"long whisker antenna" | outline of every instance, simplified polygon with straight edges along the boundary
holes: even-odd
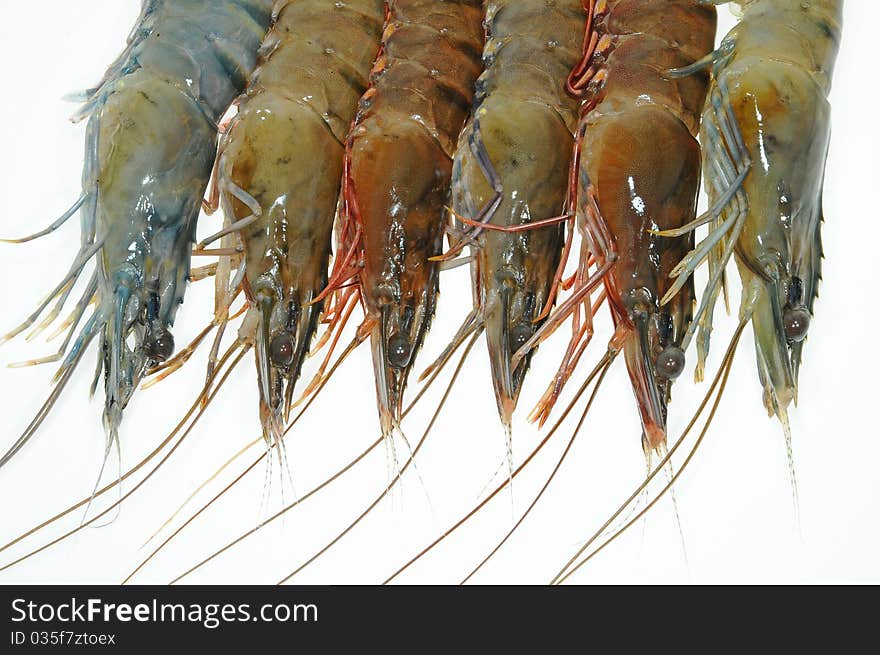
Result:
[[[267,457],[271,449],[278,445],[274,443],[266,450],[229,484],[191,516],[155,549],[125,580],[123,584],[128,581],[172,540],[200,515],[230,490],[244,477]],[[282,438],[289,432],[304,414],[320,392],[347,357],[357,346],[361,341],[356,337],[346,348],[323,379],[317,389],[303,408],[286,428],[282,434]],[[173,584],[223,552],[225,548],[218,551],[172,581]],[[211,480],[221,473],[233,461],[229,460],[192,494],[190,499]],[[233,460],[246,450],[254,445],[263,442],[263,438],[259,437],[247,445],[234,456]],[[424,388],[406,410],[404,416],[418,401],[426,389]],[[295,502],[294,506],[320,489],[315,489],[304,497]],[[171,516],[156,533],[163,529],[175,516]],[[276,517],[272,517],[261,524],[266,524]],[[175,515],[183,509],[184,504],[175,513]],[[359,457],[352,465],[360,461]],[[362,454],[366,456],[368,451]],[[285,511],[283,509],[278,516]]]
[[[428,366],[419,376],[418,381],[421,382],[426,378],[435,374],[438,370],[443,368],[462,344],[466,342],[467,338],[476,330],[482,330],[482,324],[478,319],[476,311],[472,310],[468,315],[453,337],[435,361]]]
[[[78,351],[70,362],[63,367],[61,374],[57,379],[51,392],[46,400],[22,434],[0,459],[0,468],[6,465],[28,442],[34,435],[57,401],[76,369],[92,340],[99,333],[93,330],[87,337]]]
[[[396,578],[474,516],[496,496],[504,490],[510,483],[531,461],[554,435],[557,430],[566,419],[579,399],[585,392],[591,382],[601,368],[597,367],[591,376],[587,378],[575,394],[572,400],[557,421],[544,437],[519,466],[490,494],[455,524],[412,558],[386,579],[382,584],[387,584]],[[609,358],[611,354],[607,353],[603,359]]]
[[[263,461],[278,443],[273,443],[255,460],[230,483],[226,486],[191,516],[159,545],[122,583],[125,584],[179,534],[199,516],[209,508]],[[252,531],[240,537],[238,541],[231,543],[217,551],[174,579],[168,584],[174,584],[213,559],[264,525],[270,522],[292,507],[298,504],[327,485],[322,485],[296,501],[293,505],[282,510],[274,516],[264,521]],[[326,384],[348,355],[359,343],[356,337],[339,357],[309,400],[283,432],[282,438],[287,434],[304,414]],[[378,444],[378,442],[345,468],[346,471],[353,466]],[[260,437],[246,446],[248,448],[264,440]],[[226,462],[211,478],[216,477],[230,462]],[[166,523],[172,521],[171,517]]]
[[[331,484],[364,459],[385,440],[381,437],[373,442],[369,447],[328,478],[292,503],[286,506],[227,544],[173,579],[169,584],[175,584],[182,579],[221,555],[264,527]],[[228,491],[260,463],[268,455],[264,453],[225,487],[207,504],[192,516],[161,544],[136,568],[123,580],[122,584],[128,583],[135,574],[139,571],[172,539],[220,497]]]
[[[266,443],[264,437],[261,435],[246,444],[235,453],[212,474],[201,483],[195,489],[180,505],[145,541],[141,548],[146,547],[164,531],[171,524],[199,493],[203,491],[208,485],[219,477],[228,467],[254,447]],[[258,461],[262,461],[262,456]]]
[[[365,450],[326,480],[303,496],[227,544],[172,580],[169,584],[175,584],[247,538],[320,491],[339,478],[361,461],[384,441],[384,437],[379,437]],[[219,499],[252,470],[269,454],[265,452],[238,476],[195,513],[149,555],[123,582],[124,585],[140,570],[163,548],[185,528]],[[405,418],[418,403],[437,378],[444,366],[440,366],[432,374],[415,397],[403,411],[401,418]],[[261,437],[245,447],[247,448],[262,441]]]
[[[155,474],[173,454],[183,442],[204,412],[206,411],[206,407],[201,407],[190,424],[160,461],[134,487],[106,509],[73,529],[1,567],[0,572],[8,569],[59,543],[95,522],[112,511],[133,494]],[[221,379],[211,393],[211,400],[215,397],[231,372],[250,348],[244,347],[232,361]],[[115,487],[125,477],[121,476],[113,483],[109,484],[101,490],[95,493],[88,499],[43,524],[47,525],[60,517],[89,502],[92,497],[96,497],[107,490]],[[172,434],[177,433],[185,423],[185,418],[175,428]],[[41,525],[15,540],[20,540],[39,529]],[[10,542],[5,548],[16,542]]]
[[[683,432],[660,462],[656,465],[651,473],[637,488],[633,493],[575,554],[562,568],[549,584],[558,584],[562,582],[637,521],[670,489],[689,463],[706,434],[720,402],[731,368],[737,345],[750,316],[746,316],[740,323],[728,348],[718,372],[698,408]],[[679,469],[666,485],[648,505],[581,562],[574,564],[578,559],[605,531],[646,488],[651,481],[661,472],[694,426],[707,405],[716,388],[719,389],[706,423],[693,447]]]
[[[330,542],[295,570],[280,580],[278,584],[283,584],[307,567],[336,544],[368,515],[394,487],[424,443],[431,431],[445,404],[469,354],[477,340],[479,335],[475,334],[471,338],[467,345],[447,387],[431,419],[421,437],[417,443],[411,455],[379,496],[351,523]]]
[[[30,536],[89,503],[92,498],[96,498],[114,488],[133,475],[157,456],[174,437],[182,426],[196,410],[203,397],[207,396],[209,390],[205,389],[191,406],[178,425],[169,435],[138,463],[130,469],[117,480],[100,489],[92,496],[84,498],[80,501],[37,525],[0,547],[0,553],[10,548]]]
[[[595,385],[585,408],[572,434],[570,439],[552,471],[542,487],[531,503],[518,520],[501,540],[461,582],[462,586],[468,582],[503,546],[525,520],[531,511],[536,506],[558,472],[571,449],[595,399],[605,377],[614,359],[605,357],[597,368],[601,369]]]
[[[72,206],[67,210],[56,220],[46,228],[33,234],[24,237],[9,239],[0,239],[0,242],[4,243],[19,244],[28,242],[49,234],[60,227],[79,210],[90,196],[90,192],[87,191],[82,193]]]

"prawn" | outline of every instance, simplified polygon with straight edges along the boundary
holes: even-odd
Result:
[[[343,285],[356,275],[366,316],[356,338],[371,341],[381,428],[386,437],[399,430],[403,396],[408,378],[435,311],[440,263],[431,259],[440,254],[444,229],[444,206],[449,191],[455,143],[472,103],[475,81],[481,70],[480,59],[483,38],[479,0],[397,0],[389,3],[380,53],[373,70],[370,88],[364,94],[347,143],[343,184],[344,222],[340,231],[340,247],[327,290],[349,292]]]
[[[708,354],[714,306],[723,285],[722,273],[733,254],[743,286],[739,320],[753,324],[758,368],[766,410],[780,420],[789,441],[788,406],[797,399],[797,379],[821,275],[822,186],[830,136],[830,107],[828,97],[841,30],[843,0],[815,0],[793,3],[765,0],[742,1],[743,17],[712,54],[677,74],[686,75],[708,68],[712,71],[712,84],[702,123],[706,186],[710,201],[720,209],[711,222],[709,234],[672,270],[676,280],[670,292],[684,284],[703,261],[710,263],[710,276],[694,323],[684,337],[685,348],[698,328],[697,347],[701,364]]]
[[[691,322],[694,300],[693,283],[682,284],[673,290],[669,276],[677,262],[693,245],[689,234],[666,238],[656,233],[691,224],[695,219],[700,172],[700,151],[696,136],[708,85],[707,76],[669,78],[664,71],[684,67],[704,58],[713,46],[716,24],[715,10],[692,0],[633,2],[632,0],[586,2],[591,24],[584,57],[569,79],[569,90],[583,95],[582,118],[578,133],[574,198],[583,243],[572,293],[524,349],[541,340],[563,320],[572,316],[577,329],[579,312],[585,312],[587,328],[592,310],[590,294],[602,282],[615,327],[608,352],[623,351],[641,417],[646,453],[665,444],[666,417],[672,382],[684,370],[683,340]],[[592,334],[583,328],[575,330],[562,367],[534,413],[543,421],[547,417]],[[597,263],[595,272],[588,271],[591,259]]]
[[[422,377],[435,375],[466,342],[465,358],[482,330],[486,329],[499,412],[507,433],[508,462],[512,472],[510,434],[511,418],[527,364],[514,369],[508,365],[516,345],[532,334],[534,321],[551,298],[562,245],[558,215],[565,201],[573,131],[577,124],[577,101],[567,95],[564,86],[567,73],[578,59],[585,18],[577,2],[547,4],[544,0],[491,1],[483,3],[487,39],[482,54],[485,70],[476,81],[476,95],[469,119],[459,137],[451,169],[452,215],[462,224],[449,232],[455,244],[443,255],[435,254],[430,261],[446,265],[467,244],[473,252],[471,262],[474,308],[454,338],[435,363],[428,367]],[[323,548],[282,580],[286,581],[303,570],[350,532],[392,488],[390,484],[365,510]],[[407,468],[424,440],[424,435],[401,470]]]
[[[266,392],[261,357],[271,366],[291,350],[277,347],[279,335],[293,341],[290,322],[277,322],[279,313],[286,311],[290,284],[316,285],[300,294],[303,310],[312,311],[332,289],[334,321],[343,324],[350,314],[357,287],[334,288],[330,279],[325,293],[314,294],[322,282],[322,252],[313,239],[300,243],[276,241],[296,231],[329,234],[339,181],[334,181],[333,142],[346,126],[345,111],[353,112],[357,97],[347,93],[358,86],[349,67],[340,67],[329,74],[340,96],[336,102],[317,108],[288,100],[306,94],[327,95],[310,76],[313,70],[325,70],[329,64],[313,64],[303,88],[294,88],[282,65],[305,61],[314,29],[304,41],[304,54],[293,53],[293,34],[306,35],[305,11],[310,10],[325,33],[340,2],[321,12],[307,2],[282,5],[276,26],[263,48],[266,57],[223,140],[216,185],[227,214],[227,224],[217,238],[228,239],[236,234],[243,243],[243,285],[250,305],[251,323],[243,325],[237,344],[256,341],[262,393]],[[400,272],[399,287],[406,289],[396,316],[414,322],[412,341],[419,346],[433,311],[438,266],[427,259],[438,252],[443,226],[443,208],[453,145],[470,104],[473,83],[479,72],[478,54],[482,38],[479,10],[470,3],[397,2],[387,8],[381,62],[373,70],[372,86],[361,102],[360,124],[373,138],[368,144],[349,142],[344,161],[345,185],[365,179],[355,200],[370,210],[356,215],[365,219],[363,251],[377,246],[369,238],[385,239],[391,247],[398,232],[412,236],[392,264]],[[311,169],[297,197],[288,188],[290,172],[272,173],[278,157],[289,156],[301,163],[293,138],[330,144],[329,152],[305,158]],[[353,48],[356,54],[345,54],[347,62],[376,53],[354,43],[339,44],[328,38],[314,54],[327,55],[327,49]],[[279,139],[272,119],[279,115],[303,121],[287,139]],[[217,322],[223,325],[232,297],[224,283],[218,283]],[[406,161],[396,161],[399,143],[418,150],[409,154],[421,163],[416,177]],[[374,353],[386,341],[369,316],[359,335],[373,335]],[[372,269],[367,268],[364,296],[367,302],[381,294]],[[293,224],[293,203],[298,196],[313,225]],[[375,170],[352,151],[368,156],[388,157],[388,169]],[[401,194],[402,208],[383,209],[369,203]],[[402,375],[398,392],[383,405],[399,415],[404,379]],[[265,410],[278,411],[278,395],[262,396],[262,412],[266,431]],[[347,244],[338,254],[333,270],[343,269],[349,264]],[[440,98],[426,107],[412,88]],[[299,321],[296,327],[302,353],[309,341]],[[283,261],[283,247],[295,248],[298,258],[307,258],[308,265],[290,256]],[[289,86],[273,94],[265,88],[282,80]],[[329,213],[317,216],[313,205],[324,200]],[[366,4],[354,17],[363,17],[380,8]],[[319,390],[336,369],[340,361],[327,374],[317,376]],[[340,228],[343,243],[352,223],[346,219]],[[283,299],[269,312],[261,307],[274,299]],[[377,257],[357,256],[375,264],[383,257],[381,248]],[[316,202],[314,184],[328,192]],[[330,171],[316,182],[314,167]],[[383,438],[388,433],[396,418],[383,423]],[[271,154],[262,162],[257,157],[259,148]],[[247,474],[266,456],[266,452],[242,473]],[[285,276],[296,271],[302,276],[300,282]],[[287,426],[269,445],[279,444]],[[343,198],[346,205],[356,197],[350,193]],[[356,35],[362,45],[367,42],[363,32]],[[371,62],[361,59],[366,74]],[[206,399],[213,397],[222,381]]]
[[[222,139],[209,207],[223,206],[227,221],[222,231],[201,241],[196,249],[203,252],[212,241],[221,240],[222,259],[216,269],[215,319],[175,361],[157,373],[160,378],[182,366],[212,326],[219,328],[205,386],[196,404],[164,443],[168,443],[199,404],[203,405],[171,450],[175,449],[191,430],[245,351],[255,346],[260,390],[261,420],[269,446],[280,445],[285,432],[283,413],[290,409],[293,386],[316,329],[322,306],[317,296],[326,283],[331,234],[340,187],[345,136],[361,95],[365,90],[382,31],[384,4],[378,0],[356,0],[346,3],[311,0],[304,2],[276,2],[272,28],[260,48],[261,58],[244,95],[237,100],[238,114],[229,124]],[[248,312],[235,343],[216,364],[217,349],[227,322],[235,317],[229,307],[243,289]],[[225,361],[242,346],[242,350],[212,389]],[[237,282],[227,283],[233,264],[238,264]],[[241,478],[266,457],[268,450],[241,474]]]
[[[590,385],[595,384],[583,413],[555,468],[521,518],[483,561],[467,576],[466,581],[489,560],[523,522],[550,484],[570,450],[612,362],[623,350],[640,413],[643,430],[642,441],[646,454],[664,446],[666,435],[666,407],[672,382],[685,366],[679,343],[689,323],[693,305],[693,287],[683,286],[672,303],[659,304],[670,285],[670,270],[692,244],[686,235],[673,240],[653,233],[659,226],[678,227],[694,221],[700,172],[700,151],[695,137],[708,84],[708,78],[667,79],[662,71],[700,61],[714,46],[716,11],[693,0],[659,1],[584,1],[587,16],[583,54],[565,82],[570,93],[583,96],[571,167],[568,205],[574,209],[581,238],[578,267],[572,282],[572,293],[520,347],[512,361],[516,362],[571,317],[573,335],[558,372],[532,415],[544,422],[592,336],[593,292],[601,283],[607,297],[615,327],[608,349],[544,438],[507,479],[444,534],[394,572],[385,582],[392,581],[475,515],[514,480],[558,430]]]
[[[445,203],[451,180],[452,158],[459,133],[467,117],[479,73],[483,35],[480,3],[475,0],[397,0],[388,3],[380,52],[372,71],[370,88],[363,95],[346,144],[342,188],[342,221],[338,229],[338,250],[328,284],[317,300],[331,294],[340,325],[348,319],[352,305],[359,300],[367,313],[353,340],[337,362],[368,337],[371,343],[382,438],[388,445],[395,432],[402,434],[403,396],[408,378],[434,313],[442,264],[434,258],[440,255],[444,230]],[[363,519],[389,493],[410,465],[430,431],[460,369],[459,365],[434,415],[414,449],[410,447],[410,455],[377,499],[340,535],[293,573],[312,563]],[[240,541],[240,537],[198,564],[198,568]],[[287,506],[270,520],[295,507],[296,503]],[[328,378],[319,371],[321,385]],[[435,369],[432,382],[444,364]]]
[[[833,68],[840,42],[843,0],[810,0],[794,3],[771,0],[741,1],[742,19],[723,39],[719,48],[691,65],[672,72],[678,78],[711,70],[712,78],[701,126],[705,179],[711,210],[698,220],[662,234],[675,238],[708,223],[710,232],[672,271],[674,282],[663,301],[688,284],[696,267],[708,260],[709,278],[694,320],[683,337],[681,347],[685,349],[697,334],[698,373],[701,377],[709,347],[714,307],[725,286],[724,272],[733,255],[743,284],[738,324],[713,385],[687,429],[660,464],[664,464],[681,443],[714,393],[713,409],[679,470],[644,509],[598,544],[605,528],[629,506],[658,473],[659,465],[638,489],[575,554],[553,580],[561,583],[642,517],[673,485],[693,457],[706,434],[720,402],[743,329],[752,324],[765,409],[781,422],[785,438],[795,512],[798,504],[788,412],[789,405],[797,400],[797,377],[821,274],[822,191],[825,163],[830,141],[830,105],[828,101]]]
[[[101,349],[93,390],[103,370],[105,391],[104,422],[107,434],[107,455],[116,444],[123,411],[147,369],[169,359],[175,349],[171,329],[186,288],[195,224],[216,154],[217,124],[256,64],[257,48],[269,25],[272,0],[174,0],[146,0],[127,46],[96,87],[82,94],[85,102],[74,120],[88,119],[82,195],[68,211],[46,229],[17,241],[25,241],[53,232],[76,213],[81,212],[81,246],[67,274],[30,317],[3,338],[4,342],[31,327],[54,300],[55,306],[34,330],[39,333],[56,319],[91,258],[97,266],[73,312],[61,327],[70,330],[59,354],[30,363],[62,360],[51,394],[34,419],[0,461],[2,467],[28,442],[54,405],[92,341],[99,337]],[[91,302],[96,305],[77,337],[72,339]]]
[[[469,243],[474,307],[459,335],[485,329],[498,411],[509,440],[512,416],[529,363],[530,353],[514,367],[512,356],[535,333],[553,300],[562,250],[569,166],[578,118],[578,102],[565,91],[565,78],[580,56],[585,17],[578,0],[549,4],[541,0],[516,1],[494,0],[485,3],[487,40],[483,55],[486,70],[479,79],[471,118],[460,136],[453,167],[452,214],[458,218],[456,252]]]
[[[268,440],[277,441],[290,410],[295,383],[316,332],[324,304],[317,298],[327,283],[332,234],[342,175],[345,139],[359,99],[367,87],[370,70],[380,42],[384,13],[383,0],[277,2],[275,22],[261,49],[262,59],[238,105],[238,111],[220,145],[217,189],[228,221],[219,236],[237,234],[243,249],[243,275],[241,283],[249,309],[238,339],[254,343],[260,394],[260,417]],[[227,310],[231,296],[220,307]]]

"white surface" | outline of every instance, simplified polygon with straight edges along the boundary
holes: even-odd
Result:
[[[798,409],[792,419],[801,509],[801,529],[796,527],[781,429],[763,412],[750,334],[744,336],[725,398],[709,436],[675,489],[688,558],[686,563],[669,499],[573,578],[579,583],[728,582],[880,582],[878,514],[880,510],[880,441],[876,424],[876,327],[880,319],[876,297],[877,89],[872,70],[880,5],[864,0],[847,2],[844,38],[833,91],[834,131],[825,192],[825,278],[806,350]],[[94,82],[120,50],[139,9],[136,0],[47,1],[4,6],[0,35],[7,101],[0,108],[3,236],[30,233],[57,217],[78,194],[84,129],[65,120],[75,108],[59,98]],[[380,581],[467,511],[500,465],[502,480],[504,450],[481,340],[416,462],[432,503],[429,507],[419,477],[408,471],[402,486],[332,550],[293,580],[305,583]],[[475,581],[545,583],[644,476],[638,421],[622,360],[617,362],[557,480],[517,534]],[[1,583],[119,582],[150,550],[140,546],[189,494],[258,431],[254,363],[247,357],[212,409],[161,471],[130,498],[110,526],[85,531],[1,574]],[[90,493],[99,469],[103,445],[99,397],[89,403],[87,392],[95,354],[91,354],[37,436],[0,474],[0,543]],[[197,582],[273,583],[291,571],[364,510],[389,480],[389,465],[381,448],[337,483],[186,580]],[[303,494],[371,443],[378,431],[369,353],[363,348],[347,363],[287,442],[296,493]],[[262,467],[177,538],[136,580],[163,583],[282,505],[278,477],[265,493]],[[66,268],[79,240],[73,220],[55,235],[22,246],[0,245],[0,293],[4,331],[21,321]],[[203,376],[204,353],[161,386],[137,394],[122,425],[123,462],[126,468],[152,449],[195,398]],[[505,491],[471,523],[411,569],[405,582],[456,582],[511,525],[511,498]],[[0,368],[1,446],[11,444],[42,403],[52,371],[46,367],[13,370]],[[444,275],[439,313],[419,362],[429,363],[465,314],[470,299],[465,269]],[[552,371],[562,343],[558,338],[540,350],[530,373],[514,435],[515,458],[521,462],[540,436],[522,417]],[[524,509],[554,464],[570,432],[570,426],[557,435],[513,486],[517,512]],[[200,282],[190,288],[174,334],[180,346],[209,319],[212,282]],[[677,384],[669,432],[677,435],[707,387],[692,384],[689,370]],[[80,522],[82,511],[0,555],[0,565]],[[15,340],[0,351],[3,364],[44,354],[52,345]],[[405,425],[414,443],[439,396],[435,391]],[[715,369],[734,322],[720,315],[711,370]],[[606,312],[590,358],[597,360],[608,332]],[[239,471],[244,458],[219,476],[226,483]],[[217,480],[195,499],[202,502],[222,486]],[[200,233],[214,232],[217,217],[203,220]],[[722,8],[722,35],[733,22]]]

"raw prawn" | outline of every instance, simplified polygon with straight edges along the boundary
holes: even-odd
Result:
[[[371,67],[379,47],[384,15],[383,0],[309,0],[276,4],[276,20],[262,48],[263,58],[239,104],[239,110],[220,146],[218,189],[229,223],[220,234],[238,233],[244,249],[242,284],[250,307],[238,339],[254,344],[260,393],[260,416],[267,436],[277,439],[283,431],[285,407],[289,410],[296,381],[316,331],[324,304],[317,298],[326,285],[332,233],[342,175],[345,138],[362,94],[367,88]]]
[[[479,0],[396,0],[388,4],[389,12],[383,36],[382,50],[374,68],[371,87],[365,92],[348,141],[343,185],[345,221],[330,287],[336,288],[356,274],[367,316],[358,333],[371,341],[381,427],[385,436],[398,429],[405,386],[435,310],[440,264],[430,258],[441,254],[445,206],[450,184],[455,143],[470,108],[480,64],[483,35]]]
[[[672,283],[668,274],[691,243],[685,236],[673,240],[651,233],[659,228],[684,226],[694,220],[699,183],[700,155],[695,136],[708,83],[707,79],[668,80],[662,72],[700,60],[713,46],[716,23],[715,9],[700,6],[695,0],[583,2],[588,17],[583,57],[566,82],[571,93],[584,96],[573,162],[569,206],[575,209],[582,240],[572,293],[514,355],[515,362],[571,316],[574,333],[558,373],[534,412],[543,423],[592,336],[593,290],[603,282],[616,329],[605,355],[588,376],[552,428],[509,477],[456,524],[391,575],[386,583],[397,577],[475,515],[519,474],[557,431],[592,382],[596,382],[584,412],[558,462],[532,503],[503,539],[464,580],[469,579],[502,546],[533,509],[562,465],[614,358],[623,349],[641,415],[645,453],[665,445],[666,409],[671,381],[683,370],[683,354],[678,346],[689,323],[693,302],[692,288],[684,287],[673,302],[661,307],[660,300]]]
[[[787,407],[797,398],[797,376],[821,276],[822,185],[830,135],[830,106],[827,99],[841,32],[843,0],[815,0],[793,3],[776,0],[749,0],[742,3],[742,20],[723,40],[719,49],[693,66],[677,72],[680,76],[711,67],[712,85],[702,124],[706,190],[717,212],[711,216],[710,234],[672,271],[677,278],[671,292],[685,283],[699,264],[709,259],[710,277],[697,314],[698,321],[688,330],[683,343],[686,347],[698,326],[697,348],[701,364],[708,353],[713,308],[722,288],[725,265],[734,253],[743,286],[740,319],[753,325],[759,374],[767,410],[781,420],[788,435]]]
[[[274,448],[284,435],[282,408],[289,407],[293,386],[317,325],[322,303],[316,298],[326,282],[331,232],[339,193],[345,135],[366,83],[380,40],[384,7],[380,0],[353,0],[347,3],[313,0],[276,3],[273,27],[261,46],[262,59],[238,104],[238,112],[222,139],[210,205],[223,204],[227,222],[222,231],[203,240],[197,248],[204,253],[206,245],[221,238],[223,255],[213,271],[217,281],[213,323],[153,379],[161,378],[183,365],[211,327],[219,327],[206,385],[179,425],[152,454],[125,475],[135,472],[179,434],[171,449],[137,486],[122,497],[127,498],[159,469],[190,432],[246,350],[256,346],[264,436]],[[234,316],[229,307],[243,287],[250,309],[233,347],[217,362],[216,349],[228,321]],[[8,565],[14,564],[79,531],[78,527]],[[42,524],[25,537],[82,505],[77,504]],[[267,456],[268,449],[239,476],[249,473]],[[240,266],[230,286],[228,278],[234,265]]]
[[[459,140],[453,168],[452,205],[454,215],[460,218],[454,253],[470,243],[474,310],[459,333],[460,340],[471,332],[485,329],[497,404],[507,434],[529,362],[530,354],[514,366],[512,356],[534,333],[553,301],[562,249],[569,169],[578,115],[578,101],[566,93],[565,80],[579,58],[586,17],[578,0],[550,4],[542,0],[493,1],[485,2],[487,37],[483,58],[486,69],[478,81],[478,90],[472,115]]]
[[[63,360],[52,393],[30,425],[0,461],[0,467],[25,445],[49,412],[92,341],[100,334],[101,352],[94,386],[103,368],[105,383],[104,423],[107,431],[107,449],[117,442],[122,413],[147,368],[169,358],[175,347],[170,330],[185,290],[196,221],[216,153],[217,123],[254,68],[258,46],[270,22],[272,0],[146,0],[128,45],[98,86],[88,91],[77,119],[88,118],[82,195],[68,212],[46,229],[22,240],[48,234],[81,210],[81,248],[68,273],[31,316],[3,339],[11,338],[34,324],[53,299],[58,303],[36,329],[46,328],[58,315],[92,256],[97,258],[97,267],[71,317],[64,323],[71,330],[59,355],[34,362]],[[91,301],[96,308],[68,350],[67,346]]]
[[[712,81],[701,127],[705,179],[711,207],[701,219],[664,233],[674,239],[708,222],[710,233],[671,271],[675,279],[664,301],[689,282],[694,269],[706,259],[709,263],[709,279],[693,323],[686,332],[680,346],[685,349],[697,333],[698,373],[701,377],[711,338],[713,308],[725,285],[724,273],[733,254],[743,283],[738,325],[718,372],[704,400],[685,431],[655,469],[608,521],[580,548],[553,580],[561,583],[635,523],[670,490],[704,439],[721,399],[741,335],[750,322],[754,331],[759,377],[763,387],[765,408],[781,421],[785,435],[795,509],[798,503],[787,410],[797,396],[797,376],[821,273],[822,186],[830,136],[830,106],[827,100],[841,32],[843,0],[807,0],[795,3],[778,0],[749,0],[739,3],[744,11],[740,23],[726,35],[718,49],[691,65],[672,72],[681,77],[711,69]],[[714,394],[713,405],[705,424],[679,469],[646,507],[597,545],[605,529],[631,505],[683,441]]]
[[[545,420],[591,336],[591,291],[603,281],[616,331],[609,348],[612,353],[623,350],[641,416],[646,452],[665,443],[667,406],[672,382],[684,368],[682,341],[691,321],[694,294],[692,284],[682,284],[671,293],[670,272],[693,243],[687,234],[671,238],[659,236],[657,231],[679,228],[694,221],[700,172],[700,151],[695,137],[708,85],[706,76],[669,79],[664,72],[700,61],[713,47],[716,24],[715,10],[694,0],[656,1],[611,0],[587,3],[591,22],[584,60],[571,74],[569,89],[584,96],[576,162],[577,176],[575,201],[583,245],[572,294],[532,340],[534,344],[567,317],[574,316],[574,334],[560,371],[535,413]],[[597,268],[592,274],[588,264],[594,258]]]

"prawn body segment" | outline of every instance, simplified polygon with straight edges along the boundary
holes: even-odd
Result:
[[[550,3],[540,0],[495,1],[485,2],[488,40],[482,56],[486,69],[478,80],[475,107],[459,141],[454,164],[452,204],[455,217],[470,219],[458,228],[460,242],[469,243],[473,254],[471,263],[476,320],[485,329],[494,388],[501,421],[509,430],[531,354],[516,362],[513,355],[530,339],[543,322],[542,310],[552,304],[555,277],[560,261],[565,231],[561,220],[541,227],[532,224],[564,216],[578,102],[565,92],[565,79],[580,55],[586,16],[578,0]]]
[[[723,246],[710,255],[710,263],[717,271],[734,255],[744,285],[740,316],[751,319],[755,337],[759,375],[768,412],[787,424],[787,407],[797,398],[797,374],[821,274],[822,185],[830,134],[830,107],[827,100],[840,35],[842,2],[827,0],[797,3],[756,0],[745,4],[742,20],[725,38],[712,63],[713,82],[703,121],[704,167],[709,198],[724,208],[709,237]],[[708,347],[712,305],[718,291],[710,281],[699,344],[703,358]],[[680,267],[680,275],[688,274],[699,263],[700,257]]]
[[[444,214],[451,176],[453,148],[472,101],[474,82],[480,71],[479,54],[482,44],[481,12],[478,1],[401,0],[390,4],[380,55],[374,69],[371,88],[364,94],[348,145],[346,178],[344,184],[347,223],[342,232],[353,235],[350,247],[342,243],[339,257],[350,251],[349,265],[359,268],[360,289],[367,313],[363,331],[371,337],[382,433],[388,434],[399,422],[405,384],[434,312],[438,288],[439,263],[430,260],[440,253],[444,228]]]
[[[382,0],[351,0],[343,4],[327,0],[282,3],[276,10],[277,19],[263,46],[264,57],[239,104],[239,111],[221,145],[219,188],[230,224],[243,226],[237,232],[244,247],[244,281],[251,313],[246,339],[254,343],[260,387],[260,415],[267,435],[280,436],[285,408],[290,408],[294,386],[316,331],[324,304],[318,297],[326,285],[333,227],[342,176],[346,132],[368,83],[370,69],[379,46],[384,10]]]

